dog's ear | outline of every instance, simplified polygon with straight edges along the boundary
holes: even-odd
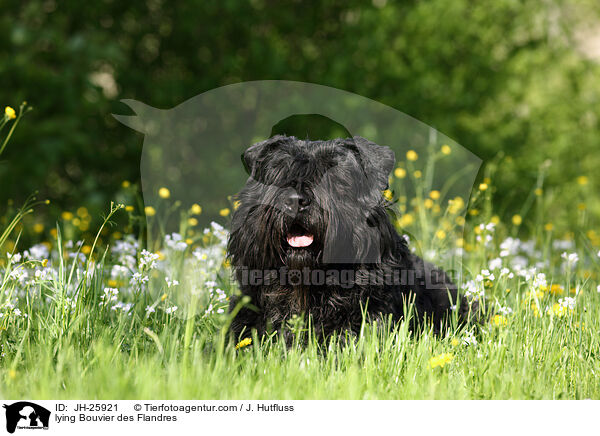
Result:
[[[388,178],[395,165],[395,155],[393,150],[386,146],[381,146],[369,141],[362,137],[358,136],[354,136],[353,138],[346,140],[346,145],[359,153],[361,162],[368,178],[370,182],[374,184],[379,190],[384,190],[388,188]]]
[[[259,159],[270,150],[280,145],[291,138],[281,135],[276,135],[264,141],[259,142],[249,147],[241,156],[242,163],[248,175],[251,175]]]

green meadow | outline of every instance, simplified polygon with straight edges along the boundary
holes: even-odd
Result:
[[[169,186],[158,191],[161,204],[144,208],[134,201],[127,204],[110,203],[91,238],[78,239],[79,232],[93,221],[85,207],[64,211],[56,224],[34,229],[41,241],[26,246],[20,241],[45,201],[32,198],[21,208],[4,216],[0,230],[0,394],[3,398],[60,399],[159,399],[600,399],[600,321],[597,315],[600,303],[599,266],[600,235],[594,231],[584,203],[574,207],[572,220],[553,222],[555,198],[544,189],[544,168],[539,168],[538,181],[518,215],[501,213],[494,207],[494,171],[488,171],[470,198],[444,198],[417,168],[453,153],[447,144],[424,157],[412,151],[400,157],[391,178],[390,190],[382,193],[395,203],[398,230],[419,235],[430,249],[420,253],[443,264],[436,247],[444,247],[444,254],[460,260],[462,292],[495,309],[482,324],[452,329],[440,336],[410,333],[406,324],[366,324],[357,338],[338,337],[325,344],[316,343],[302,322],[291,319],[289,328],[308,338],[308,345],[285,346],[273,335],[237,343],[224,333],[231,318],[227,309],[229,297],[237,291],[225,253],[228,220],[235,203],[220,212],[224,225],[213,223],[207,229],[197,228],[202,204],[183,210],[172,204]],[[158,236],[150,248],[138,224],[146,220],[158,229],[164,212],[175,208],[181,217],[181,231]],[[3,151],[17,122],[28,108],[19,109],[6,110],[2,123]],[[572,197],[584,196],[590,181],[582,175],[574,185]],[[416,198],[405,198],[401,189],[407,178],[418,186]],[[126,181],[122,185],[135,199],[140,188]]]

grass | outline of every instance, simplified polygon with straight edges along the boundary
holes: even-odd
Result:
[[[448,199],[419,180],[417,200],[402,198],[403,180],[411,171],[396,171],[388,197],[397,199],[400,225],[426,247],[423,254],[444,265],[444,256],[462,257],[460,285],[472,297],[493,303],[498,311],[483,326],[448,332],[445,336],[411,335],[406,325],[364,325],[362,334],[354,340],[336,339],[323,347],[311,341],[307,347],[285,347],[273,337],[253,339],[252,345],[230,343],[223,333],[231,318],[226,309],[228,296],[237,291],[224,256],[227,231],[216,223],[204,231],[194,231],[190,219],[201,210],[196,206],[187,211],[180,234],[161,235],[153,252],[145,251],[139,237],[121,235],[118,228],[110,246],[96,238],[86,243],[62,239],[63,229],[72,230],[73,213],[65,215],[62,225],[54,230],[50,241],[19,252],[19,234],[4,245],[0,265],[0,396],[5,398],[60,399],[153,399],[569,399],[600,398],[600,322],[596,313],[600,302],[598,240],[582,210],[565,238],[547,223],[542,180],[521,213],[504,224],[492,209],[492,180],[486,179],[472,198],[466,232],[462,232],[467,206],[464,200]],[[121,205],[112,205],[104,224],[123,211]],[[152,212],[155,228],[160,228],[160,214]],[[162,191],[161,200],[168,203],[168,191]],[[527,240],[516,239],[517,234],[531,235]],[[427,160],[427,170],[433,170],[432,160]],[[303,330],[301,322],[290,327]]]
[[[181,338],[186,323],[175,318],[167,319],[153,341],[134,318],[118,319],[109,324],[100,316],[89,311],[75,318],[63,331],[49,314],[31,316],[16,325],[13,333],[17,340],[3,360],[6,366],[2,371],[2,396],[9,398],[168,398],[173,399],[192,398],[215,399],[251,398],[322,399],[328,398],[359,399],[493,399],[516,398],[533,399],[598,398],[598,322],[592,310],[578,312],[568,317],[533,317],[525,310],[519,310],[510,317],[507,326],[487,327],[477,340],[477,345],[466,345],[460,335],[438,338],[427,335],[413,338],[401,327],[393,330],[368,327],[356,343],[348,346],[331,345],[325,354],[315,346],[287,349],[270,341],[236,351],[232,346],[220,347],[215,334],[196,329],[187,350]],[[453,359],[442,367],[431,367],[431,358],[442,353],[451,353]],[[580,303],[591,307],[597,303],[597,294]]]

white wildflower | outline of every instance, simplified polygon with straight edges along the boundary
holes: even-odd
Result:
[[[579,260],[578,255],[577,253],[567,253],[566,251],[561,254],[561,258],[565,259],[567,267],[571,267],[577,264],[578,260]]]
[[[567,308],[571,310],[574,310],[576,302],[576,299],[571,297],[567,297],[559,299],[558,304],[563,307]]]
[[[474,334],[472,332],[466,331],[463,338],[463,344],[472,346],[476,346],[478,343],[476,339]]]
[[[507,237],[500,245],[500,257],[505,257],[511,255],[517,254],[521,241],[517,238]]]
[[[489,269],[492,270],[500,269],[502,266],[502,259],[500,258],[495,258],[489,261]]]
[[[46,245],[42,244],[36,244],[28,250],[24,252],[25,257],[29,259],[36,260],[43,260],[49,258],[49,251]]]
[[[497,311],[502,315],[507,316],[511,314],[513,312],[512,308],[508,307],[501,307],[503,306],[499,307]]]
[[[131,279],[130,280],[130,284],[131,284],[135,286],[139,286],[143,285],[149,281],[147,280],[149,280],[147,276],[142,274],[142,273],[137,272],[133,274]]]
[[[165,277],[165,280],[168,288],[179,285],[179,282],[176,280],[172,280],[168,278],[170,277]]]
[[[141,253],[139,263],[139,269],[141,270],[145,268],[152,269],[156,268],[156,263],[159,258],[158,254],[150,252],[144,248]]]
[[[112,301],[116,301],[118,293],[119,293],[118,289],[114,288],[105,288],[104,290],[104,294],[100,297],[102,301],[107,302]]]
[[[22,257],[20,253],[16,253],[11,255],[10,253],[7,253],[8,259],[9,259],[11,263],[16,264],[14,263],[18,263],[21,261]]]
[[[478,282],[470,281],[465,284],[465,291],[464,293],[465,297],[473,301],[476,301],[483,297],[485,292],[482,286],[479,285]]]
[[[185,251],[187,247],[187,244],[182,240],[182,236],[178,233],[173,233],[165,236],[165,242],[166,246],[173,250],[178,251]]]

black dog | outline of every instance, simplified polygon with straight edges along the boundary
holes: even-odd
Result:
[[[394,151],[358,137],[325,141],[303,141],[294,137],[276,136],[252,146],[241,157],[250,178],[237,197],[239,205],[233,215],[228,251],[242,294],[249,297],[250,304],[241,308],[232,322],[231,330],[236,337],[250,336],[253,328],[261,335],[273,330],[285,330],[286,323],[295,315],[307,315],[318,334],[325,338],[335,332],[347,330],[358,334],[365,313],[370,320],[391,317],[395,322],[405,318],[407,308],[412,304],[415,327],[430,321],[437,333],[448,323],[453,306],[458,305],[458,319],[465,320],[469,312],[469,304],[458,300],[457,289],[445,273],[411,253],[404,238],[398,235],[390,221],[388,214],[390,204],[381,193],[388,187],[388,176],[395,164]],[[230,312],[236,308],[240,297],[231,298]]]

